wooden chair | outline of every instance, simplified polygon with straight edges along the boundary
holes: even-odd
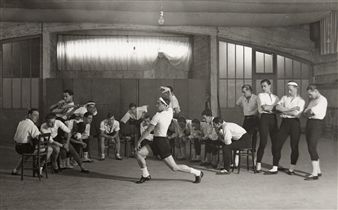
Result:
[[[32,169],[33,173],[33,178],[37,172],[38,176],[40,182],[41,180],[40,171],[40,167],[45,167],[45,172],[46,178],[48,178],[47,161],[47,157],[49,142],[51,133],[46,133],[48,134],[43,134],[39,135],[38,140],[36,147],[36,150],[32,153],[23,153],[21,158],[22,163],[21,172],[21,180],[23,180],[23,177],[24,169]],[[28,158],[32,156],[32,168],[24,168],[24,159]],[[42,166],[41,163],[42,165],[41,159],[45,160]]]
[[[255,170],[254,158],[255,160],[255,148],[253,148],[252,143],[252,135],[250,135],[250,140],[251,138],[250,145],[252,145],[247,147],[241,148],[237,148],[233,149],[232,160],[233,165],[232,169],[232,173],[234,171],[235,167],[235,156],[238,155],[239,159],[237,168],[237,172],[238,174],[240,173],[241,163],[241,158],[242,156],[246,156],[247,166],[247,171],[249,171],[250,167],[249,162],[249,158],[251,155],[252,162],[252,166],[255,174],[256,171]]]

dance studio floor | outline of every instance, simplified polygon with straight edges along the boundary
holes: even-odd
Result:
[[[306,182],[302,176],[311,171],[311,167],[304,137],[302,136],[300,147],[300,154],[297,175],[290,176],[282,172],[277,175],[268,176],[261,174],[253,174],[252,170],[248,173],[245,168],[238,174],[216,176],[212,169],[204,169],[205,175],[200,185],[192,184],[193,176],[188,174],[176,173],[171,172],[161,161],[149,160],[148,167],[153,178],[150,182],[140,185],[134,183],[141,175],[135,159],[130,158],[119,161],[112,159],[86,164],[87,168],[91,170],[91,174],[81,174],[78,168],[72,170],[68,169],[59,174],[51,174],[48,179],[43,178],[41,182],[30,176],[31,172],[27,171],[27,175],[22,182],[19,176],[13,176],[9,174],[16,161],[16,155],[12,148],[0,147],[0,210],[13,209],[337,209],[337,139],[333,141],[333,137],[323,139],[319,145],[319,150],[323,175],[319,181]],[[283,153],[281,165],[287,167],[289,160],[289,141],[287,141]],[[270,144],[265,152],[264,163],[271,163]]]

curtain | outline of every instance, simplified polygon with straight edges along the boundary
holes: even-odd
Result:
[[[190,41],[188,37],[177,36],[163,37],[120,36],[95,36],[73,35],[59,35],[57,45],[57,55],[58,69],[62,71],[65,70],[104,71],[119,70],[156,70],[156,64],[159,59],[167,59],[170,65],[179,70],[188,71],[190,66],[192,50]]]

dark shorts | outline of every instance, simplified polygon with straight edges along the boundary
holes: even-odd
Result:
[[[34,152],[35,150],[35,146],[33,144],[29,143],[21,144],[17,143],[15,146],[15,149],[18,154],[28,153],[30,154]]]
[[[159,155],[161,159],[164,159],[170,156],[171,154],[171,149],[168,138],[166,137],[154,137],[154,139],[152,143],[150,145],[152,151],[155,157]]]

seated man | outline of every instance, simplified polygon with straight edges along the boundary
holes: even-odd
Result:
[[[98,114],[96,106],[96,103],[93,101],[89,101],[84,105],[75,110],[74,111],[75,116],[76,114],[80,114],[80,115],[84,116],[84,114],[88,112],[91,113],[92,116],[96,116]]]
[[[174,121],[175,128],[175,132],[173,136],[176,138],[175,140],[176,152],[177,150],[179,154],[177,158],[178,160],[182,160],[186,159],[187,156],[186,151],[186,145],[188,142],[188,137],[190,133],[191,127],[191,120],[187,120],[183,117],[182,116],[177,119],[172,120]]]
[[[115,156],[117,160],[122,160],[122,158],[120,155],[120,139],[119,135],[120,127],[120,123],[116,120],[115,119],[114,115],[109,113],[107,116],[107,119],[103,120],[100,124],[100,129],[99,146],[100,160],[104,160],[105,158],[104,150],[105,146],[105,140],[110,141],[115,144]]]
[[[64,160],[67,156],[68,152],[75,160],[78,164],[80,168],[82,173],[88,173],[89,171],[83,167],[83,165],[79,155],[74,148],[70,142],[71,132],[67,126],[62,122],[60,120],[56,120],[56,115],[53,113],[51,113],[46,116],[46,122],[41,125],[41,132],[44,133],[50,133],[51,135],[51,140],[54,140],[62,144],[62,146],[60,151],[61,155],[61,160],[62,158],[60,165]],[[58,135],[58,132],[59,128],[65,133],[66,137]]]
[[[219,139],[215,129],[212,124],[213,120],[214,119],[212,115],[211,110],[204,110],[202,113],[202,121],[201,125],[202,135],[202,140],[205,141],[205,151],[206,155],[204,161],[203,159],[201,165],[203,166],[207,166],[211,165],[213,168],[217,168],[217,154],[219,142]]]
[[[192,159],[193,162],[198,162],[200,161],[201,147],[201,142],[202,134],[200,121],[197,119],[193,119],[192,122],[190,133],[190,134],[188,137],[190,141],[194,144],[194,151]]]
[[[74,103],[73,98],[73,91],[71,90],[64,90],[63,93],[63,99],[54,104],[49,108],[52,113],[56,114],[56,117],[61,120],[64,121],[70,118],[74,111],[77,107]]]
[[[83,120],[81,116],[80,115],[80,119],[75,119],[68,121],[66,121],[67,127],[71,130],[72,136],[70,140],[71,143],[79,154],[82,147],[83,149],[83,153],[84,159],[83,157],[83,162],[91,162],[93,161],[89,158],[90,146],[90,142],[89,142],[91,138],[90,133],[90,129],[91,123],[93,119],[93,114],[89,112],[86,112],[83,117]]]
[[[133,129],[132,133],[133,131],[134,141],[132,142],[134,146],[136,142],[140,135],[139,130],[140,132],[140,124],[143,120],[145,115],[148,111],[148,105],[144,105],[139,107],[137,107],[135,103],[130,103],[129,105],[129,109],[126,114],[122,117],[120,121],[124,127],[122,127],[122,130],[125,131],[124,128],[126,128],[127,127],[123,125],[125,125],[128,123]]]
[[[35,123],[38,121],[39,117],[39,113],[37,109],[30,109],[27,114],[27,116],[25,120],[20,121],[17,127],[16,132],[14,137],[15,145],[15,149],[17,153],[21,155],[24,153],[34,153],[36,150],[36,146],[40,132],[38,128]],[[18,170],[22,167],[22,159],[20,158],[16,166],[12,171],[12,175],[16,175],[18,174]],[[52,148],[48,148],[47,160],[49,158],[52,152]],[[41,176],[42,172],[42,168],[41,166],[39,173]],[[55,165],[52,166],[55,167]]]
[[[151,119],[150,115],[145,114],[147,115],[144,116],[144,120],[141,122],[140,127],[140,131],[141,135],[143,134],[150,124]],[[153,133],[151,133],[145,137],[145,140],[143,140],[141,146],[145,146],[143,145],[148,144],[152,142],[153,140]]]
[[[214,126],[218,133],[221,137],[221,141],[223,145],[223,154],[224,168],[220,170],[217,174],[229,174],[230,172],[231,156],[233,148],[234,149],[248,148],[252,148],[252,141],[249,134],[247,133],[245,129],[238,125],[237,124],[223,121],[221,118],[217,117],[212,120],[214,121],[213,122]]]

